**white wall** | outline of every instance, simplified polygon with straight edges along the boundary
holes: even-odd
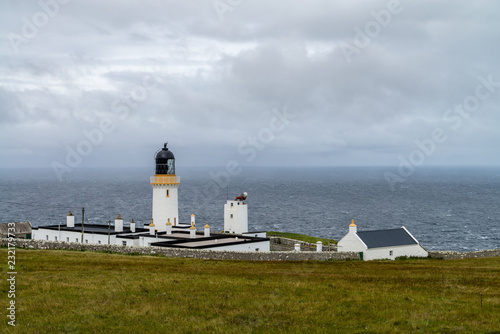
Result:
[[[393,260],[398,257],[402,256],[423,257],[428,257],[428,252],[423,249],[419,244],[412,245],[389,247],[385,247],[369,249],[363,252],[363,259],[369,261],[367,260],[384,259],[389,259]],[[392,256],[391,252],[392,250]]]
[[[267,232],[263,231],[265,232],[253,232],[243,233],[243,236],[257,237],[266,238],[267,236]]]
[[[38,230],[33,230],[32,238],[38,240],[45,240],[56,241],[57,237],[57,241],[70,242],[81,242],[81,232],[74,231],[54,230],[43,229],[42,227],[39,227]],[[87,233],[84,233],[83,243],[87,243],[92,244],[99,244],[99,240],[101,244],[108,244],[108,235]],[[110,235],[110,244],[115,244],[116,235]]]
[[[178,206],[178,184],[164,185],[152,184],[153,191],[152,216],[155,227],[158,231],[166,231],[166,224],[169,218],[172,225],[174,225],[174,221],[179,225]],[[169,197],[166,196],[167,188],[169,191]]]
[[[337,248],[339,252],[360,252],[364,251],[368,248],[367,247],[354,232],[350,232],[339,241],[337,245]]]
[[[229,201],[224,205],[224,231],[230,233],[241,234],[248,231],[248,206],[240,201]]]
[[[207,249],[211,250],[228,251],[256,251],[257,248],[259,252],[260,251],[270,251],[270,241],[262,241],[260,242],[255,242],[248,244],[249,243],[244,243],[233,245],[225,246],[210,248],[205,248],[205,250]]]
[[[144,247],[148,247],[151,243],[176,240],[178,239],[170,238],[166,238],[164,237],[160,238],[156,238],[156,236],[151,236],[147,235],[149,236],[141,236],[139,240],[139,246]],[[189,236],[187,236],[186,239],[189,239]]]

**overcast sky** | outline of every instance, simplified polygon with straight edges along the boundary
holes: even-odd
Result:
[[[404,160],[415,165],[500,165],[500,3],[496,1],[272,1],[268,0],[140,1],[51,0],[29,1],[8,0],[0,2],[0,167],[22,167],[71,168],[121,165],[125,167],[151,166],[153,154],[167,140],[177,159],[177,165],[220,166],[234,160],[242,165],[330,166],[343,165],[398,165]]]

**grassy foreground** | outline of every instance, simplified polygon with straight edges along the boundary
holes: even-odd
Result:
[[[257,332],[272,333],[286,332],[305,333],[429,333],[500,333],[500,258],[461,260],[410,260],[367,262],[356,261],[328,262],[262,262],[224,261],[137,256],[70,251],[18,250],[16,254],[17,283],[16,288],[16,327],[7,326],[5,315],[0,332],[9,333],[243,333]],[[8,286],[2,279],[2,309],[6,312]],[[7,249],[0,249],[4,259],[3,271],[7,272]]]
[[[328,245],[329,243],[333,244],[337,244],[337,241],[333,239],[329,239],[311,236],[303,234],[294,233],[282,232],[274,231],[270,231],[266,233],[268,237],[271,236],[287,238],[298,240],[311,243],[316,243],[317,241],[321,241],[324,245]]]

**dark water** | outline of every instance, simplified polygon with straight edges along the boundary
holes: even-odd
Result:
[[[394,228],[404,225],[428,250],[474,250],[500,248],[500,167],[422,167],[392,191],[383,176],[390,168],[373,167],[297,168],[249,168],[228,180],[220,179],[221,188],[209,175],[209,171],[218,172],[218,168],[183,168],[178,166],[177,172],[181,179],[179,191],[179,213],[181,222],[189,222],[191,213],[197,214],[197,223],[207,223],[217,230],[223,230],[223,206],[228,195],[232,199],[243,191],[248,192],[249,226],[250,230],[273,230],[295,232],[339,239],[347,233],[349,222],[354,218],[359,230]],[[76,214],[76,221],[81,221],[81,208],[85,206],[85,220],[89,223],[105,223],[120,213],[128,223],[132,218],[141,225],[151,220],[152,192],[149,182],[150,169],[119,170],[99,169],[78,169],[67,175],[63,183],[57,180],[51,169],[0,169],[0,222],[30,220],[34,226],[63,223],[68,210]]]

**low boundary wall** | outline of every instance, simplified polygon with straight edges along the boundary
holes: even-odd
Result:
[[[500,257],[500,249],[493,249],[491,250],[485,250],[468,252],[446,251],[428,251],[429,257],[433,258],[442,259],[464,259],[473,258],[496,257]]]
[[[292,261],[315,260],[323,261],[342,260],[359,260],[359,254],[354,252],[307,252],[285,251],[261,252],[245,252],[225,251],[203,250],[170,248],[156,247],[137,247],[112,245],[87,244],[68,242],[51,241],[39,240],[15,239],[15,244],[16,248],[34,249],[87,251],[115,253],[120,254],[147,255],[153,255],[171,257],[177,257],[207,259],[226,260],[244,260],[267,261]],[[0,246],[7,246],[8,240],[3,237],[0,241]]]
[[[224,251],[202,250],[154,247],[136,247],[113,245],[86,244],[27,239],[15,239],[15,246],[18,248],[33,249],[87,251],[116,253],[118,254],[151,255],[170,257],[178,257],[223,260],[244,260],[267,261],[292,261],[315,260],[323,261],[334,260],[360,260],[359,253],[351,252],[307,252],[285,251],[261,252],[244,252]],[[450,260],[455,259],[481,258],[490,257],[500,257],[500,249],[494,249],[490,250],[485,250],[469,252],[443,251],[428,251],[430,258]],[[8,246],[8,239],[4,238],[0,238],[0,246]]]

